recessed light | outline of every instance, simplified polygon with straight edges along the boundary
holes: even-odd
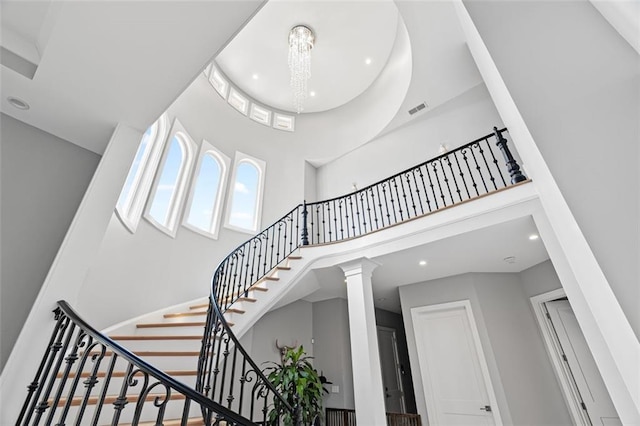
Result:
[[[425,266],[427,265],[427,261],[425,260],[421,260],[420,262],[419,260],[419,265],[421,266]]]
[[[314,91],[312,91],[309,93],[311,97],[315,97],[316,96],[316,92]]]
[[[18,109],[25,110],[26,110],[30,109],[30,105],[25,101],[16,97],[11,96],[6,99],[8,100],[9,104]]]
[[[386,300],[387,299],[383,297],[381,298],[375,299],[380,302],[381,302]]]
[[[259,78],[259,75],[257,74],[253,74],[252,77],[255,81],[256,80]]]
[[[368,65],[370,65],[372,63],[372,59],[370,58],[366,58],[365,60],[365,64]]]
[[[533,234],[529,236],[529,240],[536,240],[540,237],[536,234]]]

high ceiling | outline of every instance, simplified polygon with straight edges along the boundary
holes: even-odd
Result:
[[[398,18],[398,11],[393,0],[383,0],[371,2],[298,2],[271,0],[216,58],[216,63],[231,81],[252,98],[267,106],[286,111],[293,111],[288,66],[288,45],[287,40],[290,29],[297,25],[303,24],[311,28],[315,36],[315,44],[311,52],[311,78],[309,82],[309,90],[312,94],[305,103],[304,112],[320,112],[344,105],[366,90],[378,76],[387,62],[396,37]]]
[[[0,2],[2,59],[0,82],[2,96],[0,110],[6,114],[99,154],[103,152],[116,125],[121,122],[143,131],[166,109],[261,6],[263,2],[258,0],[228,1],[153,1],[131,2],[107,1],[4,1]],[[16,97],[31,105],[29,110],[19,110],[8,103],[7,97]]]
[[[308,160],[320,165],[372,140],[379,134],[420,118],[425,113],[481,83],[481,79],[466,48],[451,2],[377,0],[346,2],[320,1],[158,1],[132,2],[94,1],[8,0],[0,2],[2,38],[1,99],[0,110],[6,114],[99,154],[103,152],[116,125],[122,122],[142,131],[171,104],[217,54],[239,33],[230,46],[218,59],[237,85],[256,99],[277,108],[289,109],[290,95],[287,90],[286,39],[290,27],[299,23],[311,24],[317,35],[312,66],[312,88],[317,95],[308,101],[307,111],[325,111],[319,114],[301,114],[309,134],[300,134],[301,143],[322,147],[322,152],[313,152]],[[18,110],[7,101],[10,96],[18,98],[31,105],[29,110]],[[408,110],[425,101],[428,108],[413,116],[408,115]],[[400,41],[401,49],[409,49],[409,54],[395,54]]]

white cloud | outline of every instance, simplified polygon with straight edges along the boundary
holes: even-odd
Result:
[[[248,190],[247,186],[240,182],[236,182],[234,187],[234,191],[237,192],[247,194],[249,193],[249,188]]]

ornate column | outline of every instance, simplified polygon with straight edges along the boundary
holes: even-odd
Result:
[[[346,280],[353,374],[355,405],[357,423],[361,425],[374,426],[386,426],[385,402],[381,370],[371,277],[373,271],[379,264],[367,258],[363,258],[340,265],[345,274]]]

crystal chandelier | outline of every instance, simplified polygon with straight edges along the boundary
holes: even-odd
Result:
[[[290,71],[290,84],[293,94],[293,105],[298,114],[303,111],[303,104],[308,95],[307,88],[307,83],[311,75],[310,52],[314,45],[315,37],[311,29],[303,25],[297,25],[291,29],[288,40],[289,42],[289,48],[288,63]]]

